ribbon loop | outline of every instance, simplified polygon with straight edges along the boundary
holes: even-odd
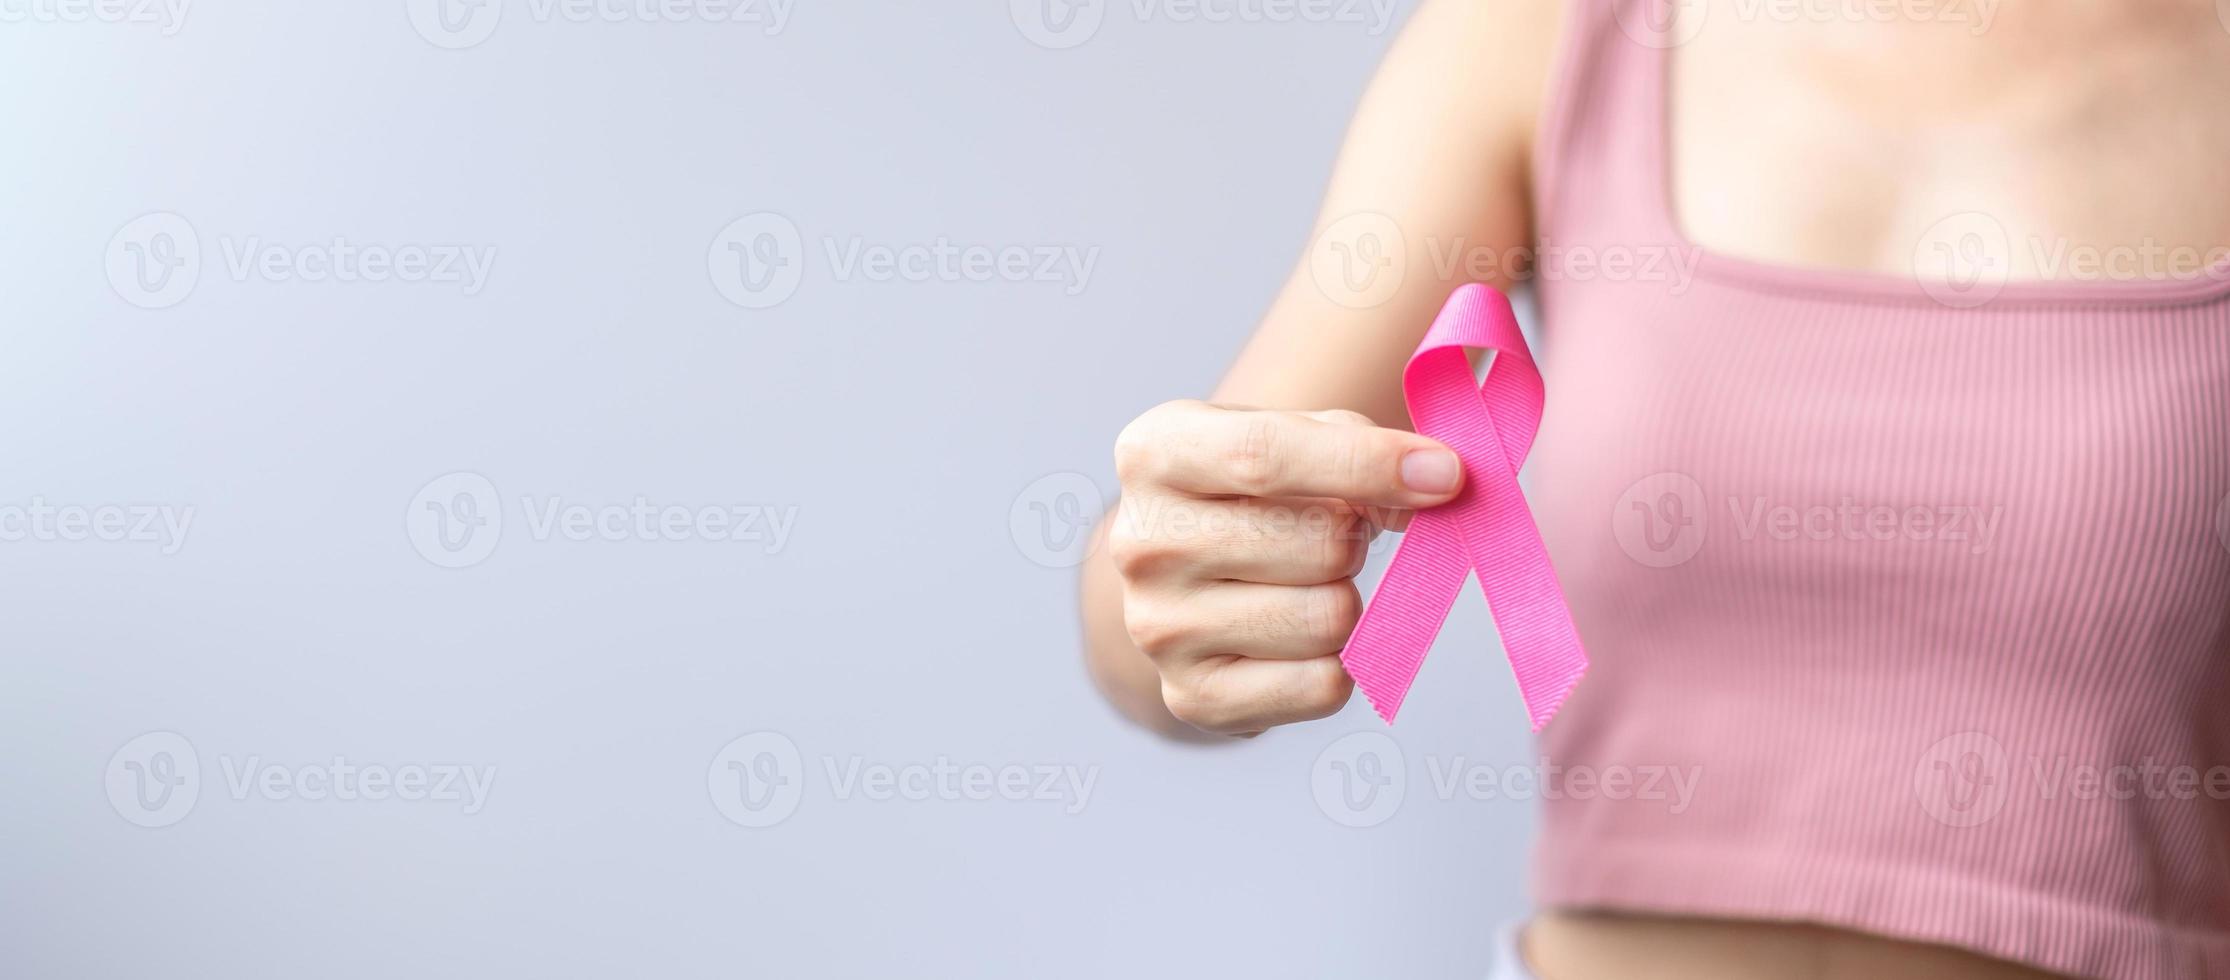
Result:
[[[1455,289],[1404,370],[1405,399],[1417,431],[1449,445],[1463,462],[1464,484],[1454,501],[1417,513],[1341,656],[1347,670],[1383,719],[1391,723],[1467,577],[1476,571],[1535,730],[1546,724],[1585,672],[1587,662],[1562,591],[1516,477],[1540,425],[1545,396],[1543,383],[1504,294],[1475,282]],[[1484,382],[1476,382],[1465,348],[1489,349],[1494,357]]]

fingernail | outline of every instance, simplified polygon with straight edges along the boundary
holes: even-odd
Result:
[[[1447,450],[1434,449],[1411,451],[1404,456],[1400,465],[1400,474],[1403,484],[1412,491],[1430,494],[1445,494],[1456,490],[1461,476],[1460,463],[1455,455]]]

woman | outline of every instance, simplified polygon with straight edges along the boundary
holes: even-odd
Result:
[[[1354,116],[1309,252],[1210,402],[1172,402],[1141,415],[1115,446],[1124,494],[1084,580],[1091,667],[1124,712],[1156,729],[1242,735],[1339,711],[1352,692],[1337,656],[1363,605],[1354,581],[1371,528],[1451,498],[1462,471],[1443,446],[1405,430],[1400,369],[1443,298],[1472,277],[1505,281],[1535,246],[1548,408],[1532,458],[1532,506],[1594,665],[1541,740],[1560,766],[1696,765],[1703,780],[1685,811],[1647,800],[1563,799],[1547,804],[1519,970],[1550,980],[1644,977],[2097,977],[2112,980],[2230,976],[2230,537],[2230,265],[2230,30],[2212,0],[1685,4],[1677,11],[1622,1],[1425,0]],[[1277,515],[1336,514],[1342,534]]]

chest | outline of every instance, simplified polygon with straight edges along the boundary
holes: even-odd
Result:
[[[1961,262],[2000,262],[2011,279],[2158,279],[2191,276],[2230,256],[2230,87],[2230,30],[2207,3],[2115,5],[2074,13],[2034,9],[2061,5],[2002,4],[1985,24],[1981,5],[1946,5],[1930,17],[1889,22],[1766,16],[1775,6],[1729,0],[1690,6],[1707,24],[1670,55],[1667,97],[1671,201],[1684,233],[1704,249],[1763,262],[1934,277]]]

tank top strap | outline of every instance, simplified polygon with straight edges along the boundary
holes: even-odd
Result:
[[[1556,65],[1536,137],[1534,157],[1534,198],[1537,236],[1545,242],[1607,239],[1638,244],[1676,239],[1667,192],[1665,73],[1668,50],[1699,22],[1674,18],[1681,0],[1568,0]]]

